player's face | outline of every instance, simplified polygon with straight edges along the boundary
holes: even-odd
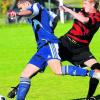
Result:
[[[31,3],[30,3],[26,1],[26,2],[19,4],[17,4],[17,7],[21,10],[26,10],[26,7],[27,9],[30,5],[31,7]]]
[[[94,0],[83,0],[83,7],[87,13],[88,12],[92,9],[90,8],[93,8],[95,4]]]

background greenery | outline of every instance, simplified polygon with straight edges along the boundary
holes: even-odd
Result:
[[[67,4],[74,4],[81,5],[82,1],[83,0],[64,0],[64,3]],[[0,0],[0,4],[1,2],[3,0]],[[7,1],[11,1],[13,0],[9,0]]]
[[[23,69],[29,60],[34,54],[36,51],[36,44],[32,29],[30,25],[23,24],[17,25],[11,25],[7,24],[9,25],[0,25],[0,94],[6,96],[9,91],[11,86],[15,86],[19,81],[20,74]],[[40,73],[35,77],[32,80],[32,84],[31,88],[29,92],[26,100],[70,100],[83,97],[86,97],[87,92],[88,88],[88,84],[89,78],[87,77],[81,77],[63,76],[57,76],[52,73],[49,67],[47,67],[44,73]],[[99,36],[100,38],[100,29],[96,34],[90,46],[91,48],[91,50],[96,57],[99,62],[100,60],[100,44],[99,46],[100,41]],[[62,35],[71,27],[72,23],[73,22],[67,22],[64,24],[62,24],[59,22],[57,27],[55,31],[55,33],[58,37]],[[95,94],[96,95],[100,93],[100,87],[99,85]],[[63,65],[67,65],[69,64],[68,62],[64,62]],[[9,99],[7,98],[7,100],[11,100]]]

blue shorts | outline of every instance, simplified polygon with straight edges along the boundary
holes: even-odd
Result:
[[[45,45],[37,51],[37,53],[33,56],[29,62],[29,64],[32,64],[40,68],[40,70],[44,70],[47,65],[47,61],[51,59],[56,59],[61,60],[60,56],[59,55],[58,48],[59,50],[58,45],[58,43],[47,43],[49,44]]]

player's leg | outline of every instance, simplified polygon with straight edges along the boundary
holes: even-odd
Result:
[[[49,44],[45,46],[42,51],[45,52],[46,51],[45,55],[42,56],[46,59],[48,65],[55,74],[61,75],[62,74],[61,69],[61,64],[60,60],[61,60],[59,55],[58,52],[58,48],[59,48],[57,43],[47,43]]]
[[[94,71],[90,71],[92,72],[90,74],[89,71],[85,69],[83,69],[78,66],[73,66],[75,65],[71,66],[73,65],[69,66],[62,66],[61,68],[60,58],[58,54],[58,45],[54,43],[55,44],[51,43],[53,44],[49,44],[47,51],[48,51],[48,55],[49,53],[51,58],[49,58],[48,63],[48,64],[54,73],[59,75],[64,74],[62,75],[66,75],[81,76],[87,76],[88,72],[91,78],[92,74]]]
[[[95,59],[91,59],[83,63],[86,65],[90,67],[91,67],[91,70],[92,68],[95,72],[93,76],[93,78],[95,78],[100,79],[100,65]]]
[[[67,66],[63,66],[61,67],[60,61],[57,59],[50,59],[52,60],[48,60],[48,64],[54,73],[58,75],[65,75],[78,76],[88,76],[92,77],[94,72],[93,70],[89,71],[78,66],[71,65]]]
[[[87,69],[82,68],[79,66],[74,66],[76,65],[80,65],[80,63],[81,63],[84,57],[80,55],[80,53],[76,53],[82,51],[83,50],[77,50],[77,51],[75,54],[70,52],[68,48],[69,47],[65,47],[68,45],[69,46],[68,42],[70,41],[67,41],[66,44],[66,46],[63,46],[63,45],[60,41],[59,46],[59,54],[61,58],[61,61],[66,61],[66,60],[72,63],[73,64],[75,65],[63,66],[62,69],[62,74],[66,74],[76,76],[87,76],[92,77],[92,74],[95,72],[91,70],[92,71],[85,70]],[[71,50],[75,52],[76,51],[70,48]],[[74,60],[75,58],[75,62]],[[79,62],[80,60],[81,62]],[[79,55],[76,55],[77,54]]]
[[[82,46],[78,48],[78,45],[77,48],[77,52],[75,49],[74,51],[74,47],[72,50],[71,45],[69,47],[68,43],[69,45],[69,41],[67,40],[66,39],[67,42],[64,41],[64,37],[59,39],[62,41],[60,44],[59,42],[59,49],[60,47],[59,52],[61,53],[59,53],[61,58],[63,61],[67,60],[74,64],[81,65],[83,66],[84,62],[93,57],[89,50],[89,47],[85,46],[87,47],[82,47]],[[98,80],[97,79],[91,78],[90,80],[89,89],[88,96],[93,96],[94,92],[95,91],[98,84]],[[73,52],[75,52],[76,51],[76,52],[77,53],[73,54],[69,52],[68,48]],[[63,42],[63,44],[61,43]],[[73,58],[75,59],[72,59]]]
[[[65,75],[78,76],[86,76],[93,77],[94,73],[94,71],[93,70],[89,70],[91,71],[81,68],[82,67],[72,65],[64,66],[61,67],[60,61],[57,59],[50,59],[52,60],[48,60],[48,64],[54,73],[58,75]]]
[[[72,65],[71,66],[63,66],[62,68],[60,63],[60,60],[57,59],[53,59],[48,61],[49,66],[51,67],[52,71],[56,74],[59,75],[63,74],[63,75],[73,75],[73,76],[87,76],[88,71],[86,70],[76,66],[72,66]],[[14,98],[16,94],[16,91],[17,91],[18,85],[12,89],[14,89],[9,92],[8,96],[9,98]],[[22,74],[23,77],[26,77],[26,74],[25,73],[27,73],[27,69],[25,70],[25,73],[24,72]],[[29,77],[30,75],[28,74],[28,76],[27,77]],[[35,71],[36,69],[34,69]],[[31,69],[31,68],[30,68]],[[32,70],[31,71],[32,71]],[[25,74],[25,75],[24,74]]]
[[[49,60],[48,61],[48,65],[54,73],[58,75],[62,75],[61,66],[60,60],[56,59],[51,59]]]
[[[62,74],[65,75],[78,76],[86,76],[93,77],[94,72],[95,71],[91,70],[90,71],[84,68],[82,68],[78,66],[72,65],[68,65],[70,66],[63,66],[62,69]]]
[[[62,75],[61,63],[61,59],[59,55],[59,51],[58,50],[59,48],[57,43],[49,43],[46,48],[46,50],[48,53],[46,54],[50,56],[49,59],[47,55],[47,59],[46,57],[48,65],[54,73],[58,75]]]
[[[21,77],[29,78],[34,74],[39,71],[40,68],[32,64],[27,64],[25,69],[23,71],[21,75]]]
[[[100,64],[98,63],[97,62],[95,59],[91,59],[83,63],[86,65],[90,67],[91,67],[92,70],[96,70],[94,71],[98,74],[93,75],[96,77],[99,77],[100,73],[99,69],[100,71]],[[89,100],[90,97],[92,97],[98,85],[99,82],[100,81],[94,78],[91,78],[89,84],[89,88],[87,96],[87,100]]]
[[[45,62],[43,58],[42,60],[42,58],[39,54],[38,56],[38,51],[32,58],[29,62],[26,67],[22,73],[20,78],[20,82],[17,90],[17,100],[25,100],[25,98],[29,90],[30,86],[31,83],[30,78],[37,73],[38,73],[38,71],[42,70],[45,66]]]
[[[26,95],[28,92],[31,84],[30,79],[30,77],[34,74],[39,71],[39,68],[37,66],[30,64],[28,64],[22,73],[20,79],[20,81],[17,92],[17,96],[16,100],[25,100]]]
[[[94,94],[99,83],[99,80],[94,78],[90,78],[89,85],[88,93],[86,99],[87,100],[91,100],[91,96],[92,98]],[[93,100],[95,100],[94,98]]]
[[[81,65],[83,66],[85,61],[87,61],[89,59],[94,58],[90,52],[88,47],[83,47],[82,49],[82,47],[77,49],[76,53],[73,55],[73,54],[69,52],[69,53],[66,53],[66,50],[68,52],[68,48],[67,50],[68,46],[66,47],[65,47],[61,44],[60,46],[59,44],[60,50],[59,49],[60,53],[60,57],[63,58],[64,61],[67,60],[74,64]],[[87,96],[93,96],[94,93],[98,84],[98,80],[93,78],[91,78],[90,81],[89,87],[89,91]],[[75,52],[75,50],[73,49],[71,50]],[[72,59],[73,56],[74,59]],[[67,42],[68,44],[68,41]]]

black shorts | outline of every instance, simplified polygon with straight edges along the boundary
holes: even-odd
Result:
[[[60,40],[59,47],[59,54],[61,58],[61,61],[68,61],[75,65],[79,65],[85,67],[84,62],[90,59],[94,58],[95,60],[95,58],[92,54],[89,49],[89,46],[84,44],[78,43],[74,41],[74,42],[68,37],[66,36],[64,36],[59,39]]]

